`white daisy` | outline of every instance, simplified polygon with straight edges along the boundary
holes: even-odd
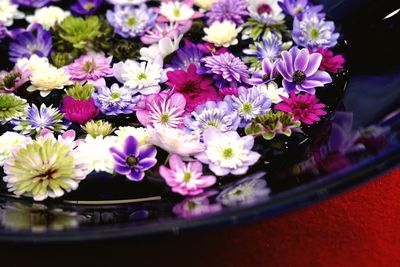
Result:
[[[27,142],[27,137],[19,134],[15,132],[11,132],[9,131],[4,133],[4,134],[0,136],[0,166],[3,166],[6,160],[11,156],[13,149],[15,149],[25,142],[26,140]]]
[[[43,7],[39,9],[36,9],[34,14],[29,16],[27,16],[26,20],[30,23],[38,23],[42,25],[44,29],[48,30],[52,27],[59,23],[60,23],[67,17],[71,15],[70,11],[65,11],[59,7],[55,6],[50,6],[46,7]]]
[[[271,100],[273,104],[277,104],[283,101],[281,97],[279,96],[289,97],[289,95],[286,90],[282,87],[279,87],[278,84],[272,81],[267,84],[263,84],[256,87],[260,92],[260,93],[264,94]]]
[[[21,19],[25,17],[24,13],[20,12],[18,9],[18,5],[12,3],[12,1],[8,0],[0,0],[0,23],[7,27],[11,26],[13,23],[14,19]]]
[[[193,16],[195,12],[194,11],[191,7],[184,3],[177,1],[170,1],[168,2],[162,2],[160,8],[160,14],[164,16],[171,22],[188,20]]]

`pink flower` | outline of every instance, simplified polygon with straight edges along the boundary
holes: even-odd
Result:
[[[228,49],[224,47],[222,47],[218,48],[214,46],[214,44],[206,42],[207,43],[201,43],[195,44],[190,41],[191,40],[185,39],[184,38],[184,42],[186,46],[195,46],[205,54],[208,55],[212,55],[210,54],[217,55],[222,54],[229,51],[228,50]]]
[[[186,101],[183,95],[178,93],[172,93],[169,91],[164,91],[157,94],[152,94],[147,96],[143,96],[141,100],[137,104],[135,108],[136,115],[140,123],[144,126],[159,124],[173,128],[179,128],[183,127],[184,117],[185,111]]]
[[[113,72],[111,67],[112,57],[105,57],[101,55],[83,55],[77,59],[71,64],[66,67],[67,72],[71,75],[71,79],[74,81],[83,83],[88,82],[96,86],[104,86],[106,85],[104,77],[108,77],[112,76]]]
[[[197,74],[197,69],[194,64],[190,64],[187,71],[181,70],[176,70],[167,72],[167,76],[169,80],[166,84],[173,88],[174,92],[182,94],[186,100],[186,112],[192,112],[197,106],[205,103],[209,101],[218,101],[222,99],[218,94],[215,88],[211,85],[214,81],[208,78],[205,78],[201,75]]]
[[[327,71],[332,73],[335,74],[339,72],[340,70],[344,68],[345,58],[341,55],[334,55],[333,52],[328,49],[318,48],[316,52],[321,54],[323,57],[319,70],[323,71]]]
[[[27,82],[29,81],[31,74],[31,72],[26,64],[21,62],[18,62],[14,67],[12,71],[9,72],[5,71],[1,71],[0,74],[0,93],[11,93],[17,90],[18,89]]]
[[[219,92],[219,93],[223,99],[225,96],[232,95],[237,97],[239,93],[237,87],[225,87],[227,88],[222,88]]]
[[[160,175],[164,178],[166,182],[172,189],[172,191],[178,193],[182,195],[192,195],[190,196],[198,195],[204,192],[204,188],[210,187],[216,183],[216,176],[203,176],[203,167],[201,163],[197,161],[191,161],[185,164],[179,156],[174,154],[170,158],[169,163],[170,169],[164,166],[160,166]]]
[[[77,100],[69,96],[63,97],[63,106],[62,111],[65,115],[65,118],[70,121],[82,125],[92,120],[98,115],[100,111],[95,105],[93,98],[91,98],[88,100]]]
[[[325,115],[328,113],[322,109],[327,106],[319,102],[318,98],[314,95],[308,94],[300,94],[296,95],[295,92],[291,92],[289,98],[282,96],[280,97],[285,101],[280,103],[275,106],[275,110],[279,110],[288,113],[292,113],[294,117],[294,120],[299,120],[311,126],[315,121],[320,121],[319,116]]]

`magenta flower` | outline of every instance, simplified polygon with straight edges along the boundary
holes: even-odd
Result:
[[[322,61],[319,70],[323,71],[327,71],[334,74],[338,73],[340,70],[344,68],[345,58],[341,55],[334,55],[332,51],[328,49],[320,48],[318,48],[315,52],[319,53],[323,56]]]
[[[65,118],[70,121],[82,125],[94,119],[98,115],[100,111],[95,105],[93,98],[91,98],[88,100],[77,100],[69,96],[63,97],[63,106],[62,111],[65,115]]]
[[[216,47],[214,44],[206,42],[207,43],[200,43],[196,45],[204,54],[211,55],[211,54],[216,55],[224,54],[224,53],[228,52],[228,49],[225,47]],[[186,39],[185,42],[186,44]]]
[[[111,77],[113,73],[111,67],[112,57],[105,57],[101,55],[83,55],[77,59],[71,64],[66,67],[67,72],[71,75],[71,80],[82,83],[87,82],[92,84],[96,86],[104,86],[106,85],[104,77]]]
[[[300,94],[296,95],[295,92],[291,92],[289,98],[282,96],[280,97],[285,101],[280,103],[275,106],[275,110],[279,110],[288,113],[292,113],[295,120],[299,120],[311,126],[314,122],[320,121],[320,116],[326,115],[328,113],[322,109],[327,106],[319,102],[318,98],[314,95],[310,94]]]
[[[135,108],[136,115],[140,123],[144,126],[159,124],[173,128],[179,128],[183,127],[184,116],[186,103],[185,99],[183,95],[178,93],[172,93],[169,91],[164,91],[157,94],[152,94],[147,96],[143,96],[141,100],[137,104]]]
[[[229,95],[232,96],[236,96],[236,98],[239,94],[239,91],[237,87],[228,87],[224,88],[223,87],[220,91],[219,89],[219,93],[222,98],[226,98],[224,97]]]
[[[157,161],[156,157],[157,151],[155,147],[151,146],[140,147],[138,142],[136,138],[132,136],[128,136],[125,141],[124,146],[122,151],[114,147],[110,148],[110,151],[115,161],[115,166],[114,168],[117,173],[124,175],[130,180],[137,182],[143,180],[146,171],[150,169],[156,165]]]
[[[296,46],[287,51],[282,52],[283,59],[279,60],[276,64],[277,69],[284,79],[283,84],[284,88],[289,92],[301,92],[303,91],[311,94],[315,94],[315,88],[324,86],[324,84],[332,83],[332,78],[327,72],[318,70],[321,66],[322,56],[320,53],[310,53],[306,48],[299,50]]]
[[[216,176],[203,176],[203,167],[201,163],[197,161],[191,161],[185,164],[179,155],[174,154],[170,157],[169,164],[170,168],[164,166],[160,166],[160,175],[164,178],[166,182],[172,189],[172,191],[178,193],[182,195],[192,195],[190,196],[198,195],[204,192],[204,188],[210,187],[216,183]]]
[[[169,80],[166,84],[171,87],[172,87],[173,91],[181,94],[185,97],[186,103],[186,112],[192,112],[196,107],[209,101],[218,101],[222,99],[218,94],[215,88],[212,86],[213,80],[209,78],[206,78],[201,75],[197,74],[197,69],[194,64],[190,64],[187,71],[181,70],[176,70],[167,72],[167,76]]]

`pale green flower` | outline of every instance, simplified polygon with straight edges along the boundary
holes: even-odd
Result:
[[[116,129],[111,126],[113,125],[106,121],[98,120],[100,121],[91,121],[86,123],[85,126],[82,126],[82,129],[90,135],[95,138],[99,136],[103,136],[104,137],[109,135],[113,133],[114,131]]]
[[[11,94],[6,94],[0,93],[0,125],[4,124],[13,119],[17,119],[24,116],[26,113],[28,108],[27,101],[15,95]]]

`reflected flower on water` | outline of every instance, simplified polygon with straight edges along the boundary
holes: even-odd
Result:
[[[208,199],[213,196],[218,192],[214,191],[211,191],[195,197],[189,197],[184,200],[173,207],[173,213],[180,217],[185,218],[189,218],[201,216],[216,213],[222,210],[222,206],[217,203],[214,204]]]

